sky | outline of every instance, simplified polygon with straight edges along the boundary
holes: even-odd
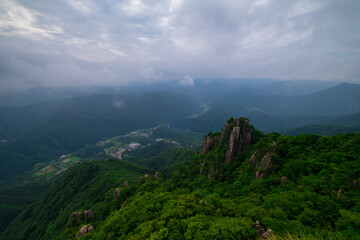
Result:
[[[194,84],[194,78],[236,78],[294,80],[299,79],[360,82],[360,1],[356,0],[187,0],[103,0],[99,1],[61,0],[0,0],[0,90],[24,89],[36,86],[55,87],[64,86],[116,85],[177,79],[181,85],[190,86]]]

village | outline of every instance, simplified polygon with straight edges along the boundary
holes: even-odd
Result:
[[[144,148],[149,146],[151,145],[150,143],[145,146],[144,146],[137,142],[131,142],[130,144],[126,144],[122,147],[118,148],[114,151],[110,151],[110,149],[103,149],[106,153],[110,155],[110,156],[120,160],[123,159],[123,154],[126,152],[131,152],[140,148]],[[180,143],[176,142],[178,141],[169,140],[161,138],[158,138],[154,141],[158,142],[162,141],[167,143],[176,145],[180,146]]]

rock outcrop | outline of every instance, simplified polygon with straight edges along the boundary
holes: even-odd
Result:
[[[212,150],[219,138],[218,136],[207,136],[203,141],[201,146],[200,153],[205,154]]]
[[[75,226],[81,223],[84,219],[84,213],[82,212],[75,212],[71,213],[71,214],[67,224],[67,228]]]
[[[275,143],[277,142],[272,142],[265,155],[262,158],[258,151],[255,151],[251,157],[250,158],[249,164],[251,167],[256,169],[255,176],[255,178],[267,178],[269,174],[272,164],[271,158],[274,153],[275,153],[277,144]],[[282,178],[283,182],[287,180]],[[260,162],[257,160],[261,158]]]
[[[128,187],[129,185],[128,181],[124,181],[123,186],[124,187]]]
[[[265,232],[266,231],[262,228],[261,227],[259,221],[254,222],[251,226],[253,228],[256,230],[257,230],[258,234],[258,238],[261,239],[267,239],[273,236],[272,230],[270,229],[269,229]]]
[[[219,138],[219,135],[208,136],[203,140],[201,148],[200,153],[205,154],[212,150],[216,144],[226,145],[227,149],[225,156],[225,162],[233,162],[235,158],[239,155],[241,151],[249,145],[251,140],[251,134],[250,129],[249,120],[245,118],[241,118],[237,119],[231,118],[225,123]]]
[[[225,164],[234,162],[235,158],[250,144],[251,140],[251,126],[248,119],[240,117],[239,119],[230,118],[226,123],[223,128],[221,133],[211,133],[203,140],[200,152],[202,154],[206,154],[216,148],[215,159],[213,158],[209,161],[204,162],[200,162],[200,174],[205,175],[210,179],[214,177],[221,178],[222,170]]]
[[[340,198],[342,194],[342,189],[339,189],[337,192],[337,198]]]
[[[351,181],[351,185],[354,189],[358,189],[359,187],[359,181],[355,179],[352,179]]]
[[[160,179],[160,173],[159,172],[155,172],[154,179],[156,180]]]
[[[280,183],[281,185],[285,183],[287,181],[287,177],[286,176],[282,176],[284,177],[281,177]]]
[[[270,229],[269,228],[266,232],[261,235],[260,239],[267,239],[273,236],[272,230]]]
[[[120,189],[119,188],[115,188],[113,195],[114,200],[118,200],[120,196]]]
[[[89,220],[93,219],[94,215],[94,212],[91,210],[88,210],[84,211],[85,222],[86,221],[91,221]]]
[[[84,225],[76,236],[77,238],[82,236],[88,233],[93,233],[94,231],[94,230],[93,226],[89,225]]]
[[[83,212],[80,211],[71,213],[70,217],[67,224],[67,228],[70,228],[84,222],[89,222],[94,216],[94,212],[91,210],[87,210]]]
[[[230,135],[229,148],[226,153],[226,162],[233,162],[234,158],[238,156],[241,151],[250,144],[251,139],[250,126],[247,119],[243,119],[239,118],[231,124],[237,123],[236,124],[232,129]],[[224,134],[224,137],[226,137],[226,134]],[[222,136],[223,138],[223,133]]]

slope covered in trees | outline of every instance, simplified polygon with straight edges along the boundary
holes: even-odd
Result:
[[[6,139],[0,143],[0,185],[2,180],[10,180],[30,170],[37,163],[50,161],[59,156],[76,150],[87,144],[93,144],[105,137],[111,137],[144,128],[153,127],[162,123],[185,117],[202,110],[191,98],[183,95],[166,92],[159,92],[139,96],[119,95],[95,95],[75,98],[52,102],[36,104],[22,107],[0,108],[0,140]]]
[[[267,233],[270,228],[275,237],[284,237],[288,234],[295,238],[299,236],[314,239],[355,239],[360,237],[360,191],[359,187],[360,165],[360,134],[351,133],[327,137],[315,135],[285,136],[275,133],[265,135],[253,128],[245,118],[228,120],[220,133],[209,133],[203,142],[200,153],[173,173],[170,178],[164,178],[148,170],[148,174],[144,175],[139,179],[135,173],[129,186],[123,185],[124,175],[129,173],[118,171],[118,182],[109,180],[120,164],[129,170],[129,165],[119,160],[107,162],[92,162],[74,168],[58,180],[41,198],[18,217],[7,229],[5,234],[12,239],[75,239],[84,225],[91,226],[94,231],[84,235],[79,239],[255,239],[263,232],[258,232],[250,226],[257,220]],[[81,212],[90,208],[94,214],[93,218],[75,221],[72,212]],[[134,166],[132,170],[140,174],[139,168]]]

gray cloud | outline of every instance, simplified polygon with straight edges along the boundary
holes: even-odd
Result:
[[[48,1],[44,0],[30,1],[2,0],[0,4],[0,78],[2,89],[26,88],[32,86],[69,86],[127,84],[137,81],[159,81],[177,77],[182,80],[183,76],[202,77],[237,77],[295,79],[308,79],[360,81],[360,30],[359,1],[311,0],[294,1],[276,0],[239,1],[233,0],[216,1],[200,0],[164,0],[90,1],[70,0]]]

